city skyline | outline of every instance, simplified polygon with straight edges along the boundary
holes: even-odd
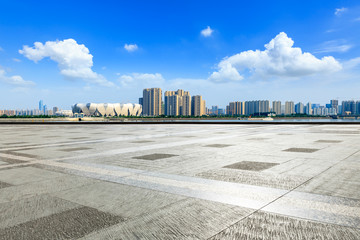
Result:
[[[62,109],[55,106],[50,111],[44,101],[40,100],[38,105],[38,109],[0,109],[0,115],[15,116],[13,115],[22,116],[29,115],[34,116],[38,115],[65,116],[70,116],[77,114],[82,114],[85,116],[103,116],[107,117],[120,116],[189,116],[219,115],[238,116],[244,115],[248,116],[255,115],[279,115],[288,116],[296,114],[317,115],[321,116],[348,115],[355,116],[360,115],[360,101],[348,100],[340,102],[336,99],[332,99],[327,103],[323,105],[316,103],[307,102],[307,105],[301,102],[287,101],[283,102],[279,101],[262,100],[242,101],[229,102],[225,108],[214,105],[208,108],[205,101],[201,95],[192,96],[189,92],[182,89],[175,91],[165,91],[163,96],[161,88],[149,88],[143,90],[143,96],[138,99],[138,103],[77,103],[71,106],[72,110]]]
[[[360,85],[360,49],[356,41],[360,32],[360,5],[354,1],[304,1],[290,4],[286,1],[267,2],[261,1],[241,3],[236,1],[229,1],[222,5],[212,1],[201,2],[183,1],[179,4],[160,1],[155,4],[143,1],[117,3],[113,0],[106,4],[78,1],[71,8],[65,7],[71,3],[66,1],[60,6],[45,1],[35,7],[32,3],[12,1],[3,3],[0,12],[0,97],[0,107],[8,109],[31,108],[41,98],[50,105],[65,109],[77,102],[137,102],[144,88],[161,88],[166,91],[185,89],[194,95],[202,95],[208,106],[218,105],[224,107],[231,101],[268,99],[284,101],[326,103],[329,99],[358,100]]]

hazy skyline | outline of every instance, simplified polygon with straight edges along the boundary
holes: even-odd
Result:
[[[67,109],[77,102],[104,102],[137,103],[143,88],[161,87],[164,91],[182,89],[189,91],[191,95],[202,95],[208,107],[218,105],[224,108],[229,102],[262,99],[301,102],[327,103],[332,98],[360,100],[360,49],[357,44],[360,34],[360,4],[356,1],[318,1],[280,1],[253,1],[249,2],[231,1],[118,1],[95,2],[87,1],[62,1],[61,5],[46,1],[30,2],[16,1],[2,2],[0,12],[0,109],[35,108],[41,98],[49,107],[56,106]]]

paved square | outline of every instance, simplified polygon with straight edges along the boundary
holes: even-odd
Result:
[[[268,125],[256,124],[222,125],[216,124],[114,125],[110,124],[90,125],[10,125],[0,125],[0,239],[314,239],[360,239],[360,136],[359,125]]]

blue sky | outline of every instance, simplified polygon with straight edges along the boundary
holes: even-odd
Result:
[[[284,101],[289,100],[324,104],[333,98],[359,100],[360,78],[360,3],[356,1],[159,1],[15,1],[0,1],[0,108],[35,108],[41,98],[49,107],[58,106],[66,110],[78,102],[137,102],[144,87],[160,87],[164,90],[188,89],[192,95],[202,94],[208,105],[219,105],[223,108],[230,101],[263,99]]]

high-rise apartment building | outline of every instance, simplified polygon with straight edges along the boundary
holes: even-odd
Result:
[[[338,112],[338,100],[330,100],[331,108],[335,108]]]
[[[348,114],[355,115],[357,113],[356,108],[356,104],[354,100],[350,100],[352,101],[342,101],[342,114]]]
[[[270,110],[269,105],[269,101],[267,100],[259,100],[257,101],[246,101],[245,104],[245,115],[260,114],[264,113],[268,113]]]
[[[228,106],[227,107],[228,112],[226,113],[229,115],[244,115],[245,113],[245,102],[237,101],[235,102],[230,102]]]
[[[53,115],[55,115],[58,110],[59,112],[59,108],[57,107],[53,107]]]
[[[303,103],[300,102],[296,104],[295,107],[295,113],[298,114],[304,114],[304,107]]]
[[[312,115],[313,114],[312,105],[310,101],[306,106],[306,114],[308,115]]]
[[[206,111],[205,113],[206,108],[205,105],[205,100],[202,99],[202,96],[198,95],[197,96],[193,96],[191,100],[191,110],[192,116],[200,116],[205,115]]]
[[[164,113],[165,115],[176,116],[180,115],[185,116],[190,116],[191,114],[191,97],[188,91],[185,91],[180,89],[176,91],[166,91],[165,94],[165,100]]]
[[[356,101],[355,106],[355,113],[356,115],[360,115],[360,101]]]
[[[295,113],[295,111],[294,102],[290,101],[286,101],[285,104],[285,115],[290,115]]]
[[[276,115],[280,115],[281,113],[281,101],[273,101],[272,104],[272,113],[273,111]]]
[[[43,105],[44,107],[43,102],[43,100],[40,100],[39,103],[39,110],[42,111],[43,111]]]
[[[162,92],[161,88],[149,88],[143,90],[143,105],[142,114],[145,116],[157,116],[161,115],[162,107]]]

